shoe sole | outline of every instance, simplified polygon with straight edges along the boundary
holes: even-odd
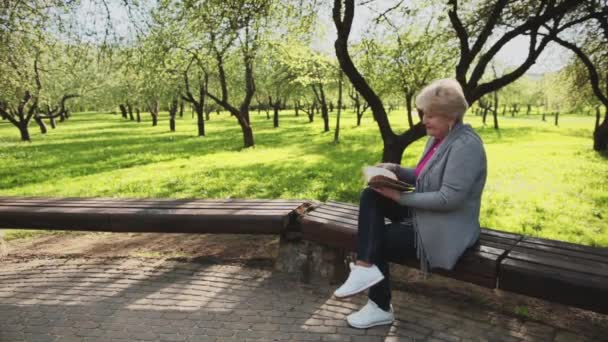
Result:
[[[349,298],[358,294],[370,288],[380,282],[384,279],[384,276],[382,276],[382,277],[374,281],[370,284],[362,288],[351,292],[341,296],[339,296],[334,293],[334,297],[342,299]]]
[[[375,322],[371,324],[365,325],[360,325],[351,324],[351,323],[347,321],[349,325],[350,326],[354,328],[361,329],[365,329],[377,326],[384,325],[389,325],[393,323],[394,321],[394,319],[390,320],[383,321],[377,322]]]

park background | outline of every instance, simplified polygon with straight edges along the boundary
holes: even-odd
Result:
[[[351,78],[353,70],[344,70],[344,56],[333,50],[336,28],[330,15],[335,4],[311,1],[162,1],[152,2],[91,0],[72,2],[42,1],[31,4],[16,2],[0,10],[0,114],[0,196],[175,198],[276,198],[334,200],[355,203],[364,184],[360,168],[385,160],[412,167],[418,160],[425,142],[413,102],[418,91],[435,78],[458,77],[472,106],[465,118],[483,138],[488,156],[488,179],[482,201],[481,226],[507,231],[595,246],[608,247],[608,163],[606,152],[608,118],[607,17],[598,1],[521,2],[519,6],[508,6],[504,1],[470,1],[456,6],[454,1],[365,1],[353,3],[357,14],[349,48],[350,57],[373,94]],[[391,137],[412,136],[403,147],[388,146]],[[468,33],[469,48],[465,50],[455,15]],[[29,236],[40,232],[7,231],[6,239]],[[497,20],[491,15],[504,3]],[[341,10],[339,20],[346,20],[347,11]]]

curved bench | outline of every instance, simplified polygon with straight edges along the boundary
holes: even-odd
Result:
[[[324,203],[298,200],[252,200],[230,199],[223,200],[169,199],[62,198],[24,197],[0,197],[0,228],[42,229],[121,232],[266,234],[281,235],[281,242],[277,267],[285,271],[303,273],[303,279],[312,279],[316,273],[323,278],[337,281],[345,276],[345,256],[356,248],[358,206],[337,202]],[[608,249],[584,246],[551,240],[532,238],[483,228],[479,243],[464,254],[453,271],[432,270],[433,272],[490,288],[496,288],[608,314]],[[412,260],[408,265],[418,267],[418,261]]]

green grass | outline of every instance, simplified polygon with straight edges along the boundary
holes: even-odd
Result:
[[[177,132],[169,132],[166,112],[161,118],[157,127],[151,127],[148,115],[140,125],[106,113],[78,113],[43,137],[35,124],[30,127],[33,143],[20,143],[18,130],[5,121],[0,121],[0,195],[110,197],[191,198],[280,198],[334,200],[356,203],[362,185],[361,166],[379,162],[382,145],[376,124],[367,112],[361,127],[356,127],[354,115],[347,111],[343,117],[339,145],[332,144],[336,113],[331,113],[332,132],[323,133],[320,116],[310,125],[305,115],[296,118],[291,110],[281,113],[281,128],[274,129],[263,113],[251,112],[256,148],[242,150],[242,135],[235,119],[225,114],[213,115],[207,126],[207,137],[197,137],[195,121],[189,113],[177,122]],[[472,115],[466,118],[477,130],[485,141],[489,167],[488,180],[483,199],[481,219],[482,225],[502,230],[590,245],[608,246],[608,160],[593,151],[591,138],[594,116],[562,115],[559,128],[552,125],[552,117],[541,123],[540,116],[500,117],[501,131],[482,126],[480,118]],[[403,165],[415,165],[424,145],[423,139],[408,148],[403,159]],[[390,118],[398,132],[407,127],[403,110],[393,112]]]

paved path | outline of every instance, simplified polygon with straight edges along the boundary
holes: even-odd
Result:
[[[467,310],[419,295],[394,290],[394,304],[398,320],[392,326],[362,330],[348,328],[343,318],[366,300],[362,295],[347,301],[331,300],[332,286],[305,286],[282,274],[258,268],[157,260],[123,259],[41,259],[25,261],[2,261],[0,269],[0,341],[250,341],[521,341],[573,341],[586,340],[582,336],[541,323],[525,322],[513,317],[475,309]]]

